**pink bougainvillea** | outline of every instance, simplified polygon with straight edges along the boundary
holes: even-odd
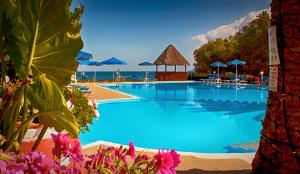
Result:
[[[137,158],[136,157],[135,150],[135,148],[132,141],[130,141],[129,145],[129,149],[126,154],[127,155],[128,155],[133,159]]]
[[[174,150],[168,151],[160,150],[157,154],[152,157],[141,153],[137,155],[132,141],[130,141],[128,149],[122,146],[117,148],[110,146],[100,146],[99,150],[94,154],[85,156],[88,158],[83,166],[82,164],[84,160],[79,141],[75,141],[72,146],[70,143],[69,136],[65,134],[52,134],[52,138],[55,145],[52,151],[55,160],[48,159],[42,152],[31,151],[17,158],[16,155],[9,153],[10,160],[4,161],[0,159],[0,173],[8,174],[17,173],[26,173],[49,174],[55,173],[76,174],[80,174],[81,172],[88,173],[116,173],[121,174],[132,173],[163,174],[175,174],[180,161],[180,155]],[[72,165],[63,165],[62,162],[69,157]]]
[[[59,134],[51,134],[53,142],[54,142],[55,146],[52,150],[52,153],[53,155],[58,157],[59,158],[63,155],[68,155],[70,153],[71,145],[70,147],[70,142],[69,138],[67,134],[63,134],[57,133]]]
[[[172,174],[176,173],[176,167],[179,165],[180,161],[180,156],[175,150],[167,151],[162,151],[164,150],[160,151],[154,156],[154,158],[156,161],[155,165],[158,169],[158,174]]]

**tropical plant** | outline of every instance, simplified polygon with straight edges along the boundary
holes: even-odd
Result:
[[[88,125],[93,123],[93,119],[98,117],[97,116],[96,103],[94,100],[88,100],[86,96],[82,93],[80,89],[74,87],[71,91],[67,88],[65,88],[64,93],[65,98],[68,102],[70,111],[74,114],[76,121],[80,126],[80,131],[82,132],[89,131],[89,129]]]
[[[188,74],[188,79],[190,80],[194,80],[207,79],[209,74],[207,73],[200,73],[192,72]]]
[[[228,79],[229,79],[233,76],[236,75],[232,72],[226,72],[225,74],[225,78]]]
[[[70,8],[71,0],[53,0],[49,1],[37,0],[26,1],[22,0],[9,1],[5,0],[0,0],[0,47],[1,69],[1,97],[2,101],[0,113],[0,133],[4,136],[6,141],[0,148],[6,151],[12,150],[12,147],[17,147],[21,142],[27,130],[33,119],[37,118],[42,125],[43,123],[43,129],[33,149],[37,147],[48,127],[53,127],[59,132],[66,129],[71,136],[76,137],[80,129],[72,112],[68,109],[63,95],[62,90],[69,82],[70,77],[76,70],[78,65],[75,60],[76,55],[83,46],[83,44],[79,33],[81,28],[80,17],[83,12],[83,7],[79,6],[71,13]],[[20,126],[16,127],[18,121]]]

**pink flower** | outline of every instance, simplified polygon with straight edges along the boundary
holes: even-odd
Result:
[[[79,141],[77,140],[75,141],[74,142],[72,148],[70,152],[70,156],[77,162],[79,162],[83,161],[83,155],[81,151],[81,146]]]
[[[53,161],[48,159],[49,158],[44,158],[41,162],[40,166],[41,170],[41,173],[47,173],[52,170],[53,166]]]
[[[53,166],[53,162],[47,158],[46,157],[43,153],[38,152],[34,151],[34,152],[31,151],[26,154],[21,155],[21,159],[18,164],[24,164],[26,167],[26,169],[24,168],[25,173],[44,173],[46,174],[51,173]]]
[[[179,165],[180,161],[180,155],[176,153],[176,151],[175,150],[171,150],[171,152],[169,151],[160,151],[154,156],[155,162],[155,166],[156,166],[158,170],[158,174],[176,174],[176,167]]]
[[[173,159],[173,163],[174,163],[173,167],[175,168],[178,167],[179,163],[180,165],[181,159],[180,161],[180,156],[173,148],[170,153]]]
[[[132,141],[130,141],[129,145],[129,149],[126,154],[127,155],[128,155],[133,159],[137,158],[136,157],[135,150],[135,148]]]
[[[0,173],[4,172],[2,173],[4,173],[6,169],[7,165],[5,161],[2,161],[0,158]]]
[[[158,151],[158,153],[153,157],[157,160],[156,163],[156,167],[157,167],[159,171],[158,173],[163,174],[169,174],[173,172],[170,170],[173,166],[174,165],[172,156],[171,156],[170,152]]]
[[[25,171],[28,167],[24,162],[20,162],[18,163],[15,161],[9,161],[11,162],[7,162],[7,166],[5,170],[10,173],[22,173],[22,171]]]
[[[55,146],[52,150],[52,154],[58,157],[59,158],[61,158],[61,155],[65,155],[65,157],[68,153],[69,155],[70,150],[71,146],[70,148],[70,143],[69,138],[67,134],[62,134],[58,133],[57,135],[53,134],[51,134],[53,142],[54,142]]]

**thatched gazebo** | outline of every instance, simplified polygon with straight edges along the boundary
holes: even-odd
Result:
[[[191,65],[189,63],[180,53],[174,46],[170,44],[162,53],[153,64],[156,65],[156,69],[155,78],[159,81],[178,81],[187,80],[188,78],[187,69],[187,65]],[[166,66],[165,67],[165,71],[163,71],[159,72],[157,67],[162,65]],[[184,72],[178,72],[177,70],[177,66],[184,66]],[[169,66],[174,66],[174,71],[168,71],[167,68]]]

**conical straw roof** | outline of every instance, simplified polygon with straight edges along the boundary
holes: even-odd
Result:
[[[162,53],[153,64],[156,65],[186,65],[190,65],[189,63],[181,54],[174,46],[170,44]]]

